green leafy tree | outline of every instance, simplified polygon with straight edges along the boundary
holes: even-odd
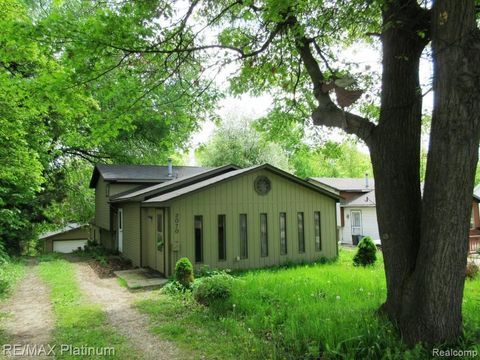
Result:
[[[203,145],[196,151],[196,155],[200,163],[204,166],[220,166],[228,164],[234,164],[241,167],[246,167],[268,163],[287,171],[291,171],[286,152],[282,148],[279,144],[262,139],[261,135],[253,128],[247,119],[235,119],[223,123],[215,132],[207,143]]]

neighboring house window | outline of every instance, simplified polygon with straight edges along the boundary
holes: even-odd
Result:
[[[195,216],[194,218],[195,234],[195,262],[203,262],[203,216]]]
[[[105,196],[108,197],[110,194],[110,184],[106,184],[105,192]]]
[[[247,227],[247,214],[240,214],[240,255],[241,259],[244,259],[248,258],[248,248]]]
[[[226,216],[224,215],[218,215],[218,256],[219,260],[226,260]]]
[[[267,257],[268,255],[268,231],[267,218],[267,214],[265,213],[261,213],[260,216],[260,236],[261,252],[261,256],[263,257]]]
[[[314,212],[314,213],[315,241],[315,251],[320,251],[322,250],[321,237],[321,215],[319,211]]]
[[[280,254],[282,255],[286,255],[287,253],[287,247],[286,228],[286,213],[281,211],[280,216]]]
[[[297,214],[298,234],[298,246],[300,254],[305,252],[305,243],[304,224],[304,213],[302,212],[298,212]]]

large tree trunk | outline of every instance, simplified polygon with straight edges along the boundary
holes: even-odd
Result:
[[[395,4],[385,9],[383,16],[384,30],[382,38],[383,48],[383,64],[381,110],[379,123],[374,132],[370,147],[375,179],[376,196],[378,219],[385,261],[385,269],[387,280],[387,299],[382,309],[396,322],[401,312],[403,292],[405,285],[415,268],[415,260],[420,238],[420,213],[421,209],[420,176],[421,113],[422,101],[419,79],[419,58],[427,41],[416,34],[425,26],[425,12],[418,7],[415,0],[406,6],[402,4]]]
[[[462,319],[461,314],[468,241],[468,234],[475,168],[478,160],[480,103],[478,83],[479,75],[477,68],[480,63],[478,37],[474,17],[474,0],[436,0],[432,16],[432,43],[435,65],[435,78],[434,85],[435,99],[423,202],[421,202],[419,178],[420,112],[421,103],[418,82],[418,67],[419,47],[415,41],[416,30],[406,25],[414,23],[415,13],[408,14],[404,2],[398,1],[398,8],[393,5],[385,11],[384,22],[398,19],[403,26],[394,26],[385,32],[383,39],[384,68],[381,118],[370,147],[376,182],[377,208],[379,227],[384,247],[385,266],[387,281],[387,300],[382,309],[399,327],[405,340],[412,344],[421,341],[431,344],[456,341],[462,333]],[[410,22],[405,22],[405,15],[409,16]]]
[[[453,342],[462,334],[462,304],[468,244],[468,237],[475,168],[478,161],[480,101],[479,73],[480,55],[480,39],[475,22],[475,5],[473,0],[437,0],[434,7],[432,22],[432,45],[434,60],[434,91],[435,97],[422,212],[421,238],[412,285],[412,296],[406,304],[401,324],[406,339],[410,342],[422,340],[428,343]]]

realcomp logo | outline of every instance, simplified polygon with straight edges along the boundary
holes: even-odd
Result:
[[[98,347],[80,346],[80,347],[69,344],[63,344],[58,347],[55,345],[45,344],[47,345],[39,344],[6,344],[2,346],[2,352],[3,356],[20,356],[24,357],[33,356],[52,356],[59,355],[82,356],[115,356],[115,348],[111,347]]]
[[[432,351],[432,356],[435,357],[445,357],[452,358],[456,357],[467,358],[476,358],[478,354],[478,351],[474,350],[462,350],[452,349],[442,350],[435,348]]]

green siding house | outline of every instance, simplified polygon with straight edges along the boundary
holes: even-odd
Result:
[[[188,257],[196,267],[207,265],[213,268],[247,269],[278,265],[286,262],[313,261],[322,257],[331,258],[337,255],[337,241],[336,204],[339,200],[338,195],[318,187],[270,165],[266,164],[243,169],[229,165],[216,168],[158,167],[157,179],[149,178],[143,171],[142,166],[120,166],[96,165],[90,186],[96,189],[96,205],[95,238],[107,247],[117,249],[136,266],[149,267],[169,276],[177,260],[181,257]],[[123,177],[120,182],[120,172]]]

